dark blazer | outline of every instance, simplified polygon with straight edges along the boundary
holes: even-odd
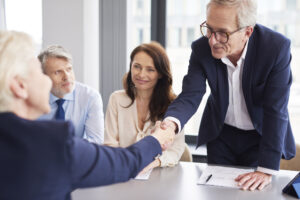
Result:
[[[254,127],[261,136],[260,149],[260,155],[258,159],[259,166],[271,169],[278,169],[280,160],[282,156],[287,159],[292,158],[295,154],[295,144],[290,125],[289,117],[287,108],[292,77],[290,66],[291,57],[290,50],[290,41],[282,35],[271,30],[261,25],[256,24],[252,35],[249,40],[242,77],[242,87],[247,108]],[[206,80],[211,90],[203,115],[200,126],[198,140],[198,146],[214,139],[218,136],[223,126],[229,102],[227,66],[219,59],[213,59],[207,38],[203,37],[193,42],[188,72],[183,81],[182,92],[178,97],[169,107],[166,113],[165,117],[172,116],[179,119],[182,127],[196,111],[206,91]]]
[[[22,119],[11,113],[0,113],[0,200],[59,200],[70,199],[70,192],[76,188],[80,188],[106,185],[119,182],[122,182],[134,177],[161,152],[161,148],[158,142],[154,137],[150,136],[127,148],[113,148],[90,143],[80,138],[73,137],[74,131],[72,124],[68,122],[46,121],[33,121]]]

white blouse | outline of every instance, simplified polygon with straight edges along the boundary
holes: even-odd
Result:
[[[155,126],[150,120],[146,121],[142,131],[138,125],[138,118],[136,102],[135,100],[129,108],[131,101],[124,90],[119,90],[111,94],[107,108],[105,120],[105,124],[104,145],[116,147],[127,147],[133,144],[146,136],[150,135],[151,129]],[[184,132],[182,131],[175,136],[173,145],[163,152],[159,159],[160,159],[162,167],[169,166],[173,166],[177,164],[183,152],[185,147]]]

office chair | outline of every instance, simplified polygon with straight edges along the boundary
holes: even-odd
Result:
[[[192,156],[189,149],[188,145],[185,143],[185,148],[183,153],[180,159],[180,161],[191,162],[192,162]]]
[[[281,159],[280,165],[280,169],[290,170],[299,171],[300,171],[300,144],[296,144],[296,155],[293,159],[289,160],[287,160]]]

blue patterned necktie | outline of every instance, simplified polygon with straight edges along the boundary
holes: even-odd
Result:
[[[65,120],[65,112],[62,106],[65,100],[63,99],[58,99],[56,102],[58,107],[55,115],[55,119],[60,120]]]

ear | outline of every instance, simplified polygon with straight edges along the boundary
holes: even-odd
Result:
[[[253,26],[250,26],[246,27],[246,32],[245,33],[248,39],[249,38],[250,38],[253,32],[254,28]]]
[[[26,99],[28,98],[27,85],[25,81],[19,77],[17,76],[13,77],[10,81],[10,89],[13,94],[16,98],[22,99]]]

